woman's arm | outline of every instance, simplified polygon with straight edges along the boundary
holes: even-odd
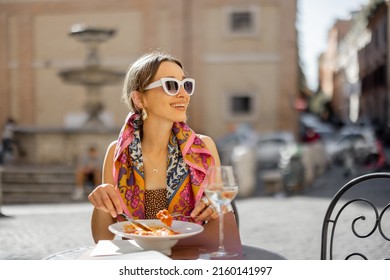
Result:
[[[204,135],[199,135],[200,139],[204,142],[214,158],[216,167],[217,166],[220,166],[220,159],[218,151],[216,145],[214,141],[211,137]]]
[[[116,145],[116,140],[114,142],[110,144],[107,150],[103,165],[102,180],[102,184],[96,187],[88,197],[90,201],[94,206],[94,209],[92,214],[91,223],[92,235],[96,244],[100,240],[111,240],[116,236],[108,230],[108,226],[116,221],[117,214],[123,212],[117,192],[115,183],[112,175],[114,153]]]
[[[196,222],[201,221],[210,221],[214,220],[218,217],[218,213],[215,211],[209,210],[211,206],[204,204],[201,200],[196,202],[195,207],[191,214],[191,216],[196,217],[195,220]],[[220,159],[216,145],[212,138],[208,136],[203,135],[199,135],[200,139],[204,142],[208,149],[211,153],[215,161],[214,165],[219,166],[220,164]]]

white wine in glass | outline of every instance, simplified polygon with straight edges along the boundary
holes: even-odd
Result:
[[[207,181],[205,189],[205,193],[208,198],[213,204],[216,208],[218,212],[219,216],[219,247],[217,251],[210,254],[210,258],[222,258],[233,257],[237,255],[237,253],[227,252],[224,247],[224,242],[223,215],[224,215],[222,207],[224,205],[228,205],[234,199],[238,192],[238,185],[234,171],[232,166],[210,166],[205,178]]]

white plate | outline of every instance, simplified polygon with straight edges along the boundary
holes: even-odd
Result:
[[[179,221],[173,220],[171,228],[179,233],[179,234],[168,236],[148,236],[133,234],[128,233],[124,232],[124,225],[132,223],[127,221],[116,223],[109,226],[109,230],[113,233],[119,236],[132,239],[141,247],[145,250],[154,250],[162,252],[168,255],[172,254],[171,253],[171,248],[177,243],[179,239],[187,238],[194,235],[198,234],[202,232],[204,228],[200,225],[195,223]],[[165,226],[161,221],[156,219],[157,220],[136,220],[139,222],[148,226]]]

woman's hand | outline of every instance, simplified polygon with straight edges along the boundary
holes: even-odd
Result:
[[[191,217],[193,217],[195,221],[195,222],[204,221],[209,221],[218,218],[218,213],[215,208],[208,199],[204,196],[200,200],[196,202],[194,210],[191,213]]]
[[[95,208],[103,211],[110,214],[114,219],[119,214],[123,213],[122,205],[118,196],[117,187],[110,184],[101,184],[92,191],[88,197],[89,201],[93,204]]]

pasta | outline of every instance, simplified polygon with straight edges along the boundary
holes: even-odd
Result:
[[[160,226],[153,226],[149,225],[148,227],[150,230],[141,227],[136,224],[132,223],[126,224],[124,226],[124,231],[125,233],[141,235],[148,236],[170,236],[175,235],[180,233],[170,228],[172,224],[173,218],[170,214],[167,209],[163,209],[156,214],[156,217],[163,223],[168,227]]]
[[[173,218],[172,217],[168,211],[167,209],[162,209],[164,210],[160,210],[156,215],[159,220],[168,226],[171,227]]]
[[[149,231],[141,228],[131,223],[127,224],[124,224],[124,232],[129,234],[133,234],[147,236],[170,236],[175,235],[180,233],[172,229],[162,226],[154,226],[150,225],[148,226],[151,230]]]

